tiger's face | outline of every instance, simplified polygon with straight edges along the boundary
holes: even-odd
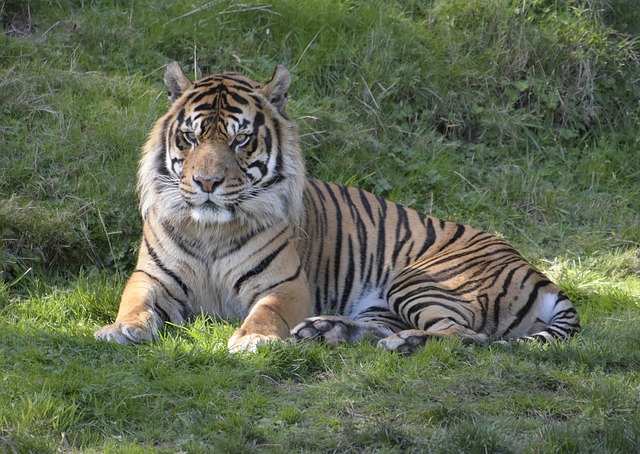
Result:
[[[150,140],[156,159],[155,172],[160,183],[158,194],[163,194],[167,204],[200,225],[222,225],[233,221],[263,223],[270,218],[290,216],[291,179],[304,174],[304,167],[299,149],[296,127],[284,114],[287,93],[290,83],[290,73],[280,65],[269,82],[261,85],[240,74],[228,73],[213,75],[192,83],[177,64],[170,64],[167,70],[165,81],[173,104],[169,112],[158,122]],[[144,156],[139,179],[143,185],[145,161]],[[162,135],[162,143],[153,137],[159,128]]]
[[[195,221],[205,223],[225,223],[233,219],[243,203],[249,203],[279,180],[275,153],[270,153],[274,139],[271,135],[275,123],[272,112],[264,113],[261,105],[265,100],[252,96],[257,87],[252,81],[237,75],[216,75],[199,81],[178,100],[178,108],[166,132],[166,166],[173,177],[179,180],[179,191],[184,203],[188,206]]]

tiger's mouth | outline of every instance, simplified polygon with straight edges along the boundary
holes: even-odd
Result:
[[[225,197],[211,193],[204,193],[183,191],[181,196],[190,209],[199,209],[211,211],[216,211],[225,208],[229,203]]]
[[[219,205],[213,201],[209,199],[202,203],[200,207],[203,209],[206,209],[215,211],[220,209]]]

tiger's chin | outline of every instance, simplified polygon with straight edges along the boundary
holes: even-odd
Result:
[[[191,221],[197,226],[206,228],[218,226],[228,228],[229,226],[246,227],[254,230],[268,228],[284,220],[295,221],[290,219],[286,210],[280,203],[276,203],[275,197],[267,199],[249,199],[229,206],[216,204],[209,202],[197,205],[191,204],[186,205]]]
[[[197,224],[206,226],[227,224],[235,219],[234,213],[225,208],[221,208],[213,205],[207,204],[191,208],[191,219]]]

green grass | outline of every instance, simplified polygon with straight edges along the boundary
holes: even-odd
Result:
[[[0,4],[3,32],[0,38],[0,289],[0,452],[561,452],[623,453],[640,451],[640,157],[639,12],[634,0],[596,1],[328,1],[235,2],[109,1],[55,2],[6,0]],[[235,69],[265,81],[279,62],[288,65],[294,77],[288,113],[299,122],[310,175],[354,185],[434,215],[483,227],[511,241],[570,295],[581,315],[585,332],[562,345],[544,347],[510,344],[468,347],[455,340],[434,342],[410,358],[379,351],[370,343],[332,349],[317,345],[285,344],[262,347],[256,355],[230,355],[224,345],[237,324],[200,317],[186,327],[168,327],[161,343],[130,348],[93,341],[93,331],[115,318],[121,290],[133,265],[140,233],[135,184],[137,158],[151,123],[168,107],[161,81],[164,64],[175,59],[196,75]]]
[[[640,445],[640,420],[637,413],[640,357],[637,347],[640,329],[635,308],[607,310],[587,316],[584,334],[558,346],[517,345],[463,346],[459,341],[433,342],[410,358],[379,351],[370,343],[332,349],[312,344],[284,344],[265,347],[253,355],[231,355],[224,348],[233,326],[199,317],[188,327],[169,327],[161,343],[131,348],[93,341],[93,329],[113,316],[121,280],[115,276],[81,276],[65,287],[36,292],[22,301],[12,301],[0,324],[3,405],[0,420],[0,441],[6,449],[20,451],[76,450],[86,452],[141,450],[204,452],[223,450],[227,452],[371,451],[502,452],[634,452]]]

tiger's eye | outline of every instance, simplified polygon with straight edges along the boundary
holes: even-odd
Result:
[[[236,135],[232,143],[236,146],[242,146],[247,144],[250,138],[251,137],[247,134],[243,134],[241,133]]]
[[[185,139],[193,145],[197,143],[197,137],[195,133],[191,131],[187,131],[183,133]]]

